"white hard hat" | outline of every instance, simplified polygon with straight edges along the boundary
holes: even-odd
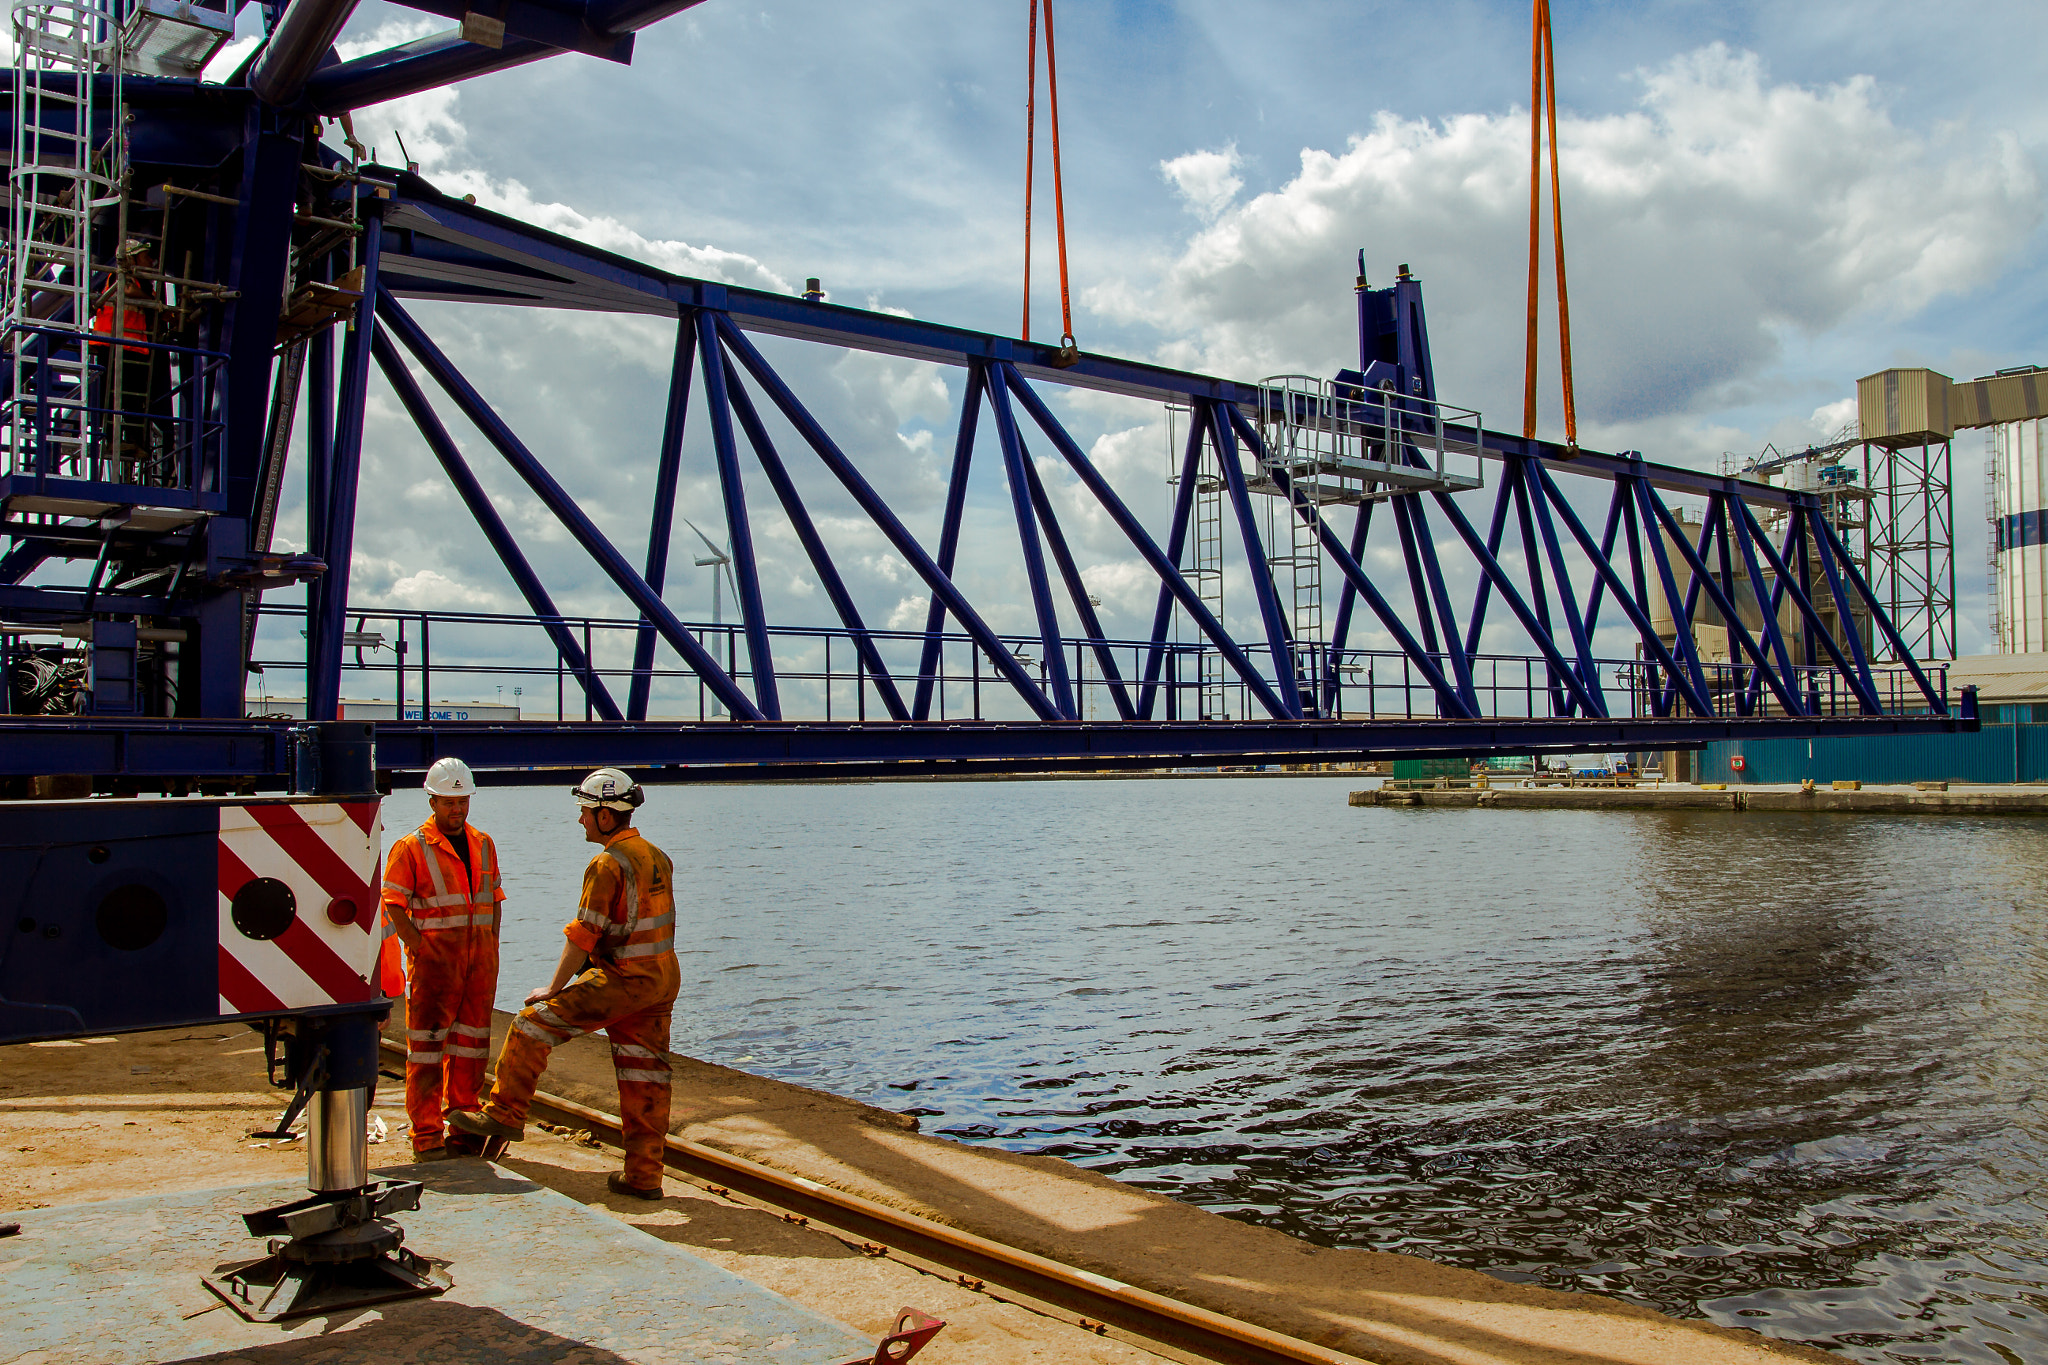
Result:
[[[644,791],[625,772],[612,768],[602,768],[591,773],[571,791],[575,798],[584,807],[600,807],[630,812],[644,802]]]
[[[433,795],[447,797],[470,796],[474,792],[475,782],[472,772],[462,760],[448,756],[436,761],[429,769],[423,784],[424,790]]]

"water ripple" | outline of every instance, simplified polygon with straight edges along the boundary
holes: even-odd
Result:
[[[1603,1292],[1879,1362],[2048,1360],[2048,1232],[2038,1079],[2048,1044],[2048,825],[2022,820],[1347,808],[1337,779],[658,789],[641,820],[676,860],[685,983],[674,1022],[678,1050],[923,1116],[927,1131],[1053,1156],[1323,1244],[1407,1252],[1525,1282]],[[477,819],[510,851],[502,1004],[546,978],[586,855],[568,810],[548,792],[498,789],[478,798]]]

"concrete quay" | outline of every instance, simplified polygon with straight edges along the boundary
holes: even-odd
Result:
[[[1057,1158],[1020,1155],[917,1133],[915,1119],[801,1087],[675,1056],[675,1134],[828,1186],[1378,1365],[1711,1365],[1833,1359],[1820,1351],[1595,1295],[1555,1292],[1401,1254],[1322,1248],[1096,1175]],[[224,1027],[5,1049],[0,1077],[0,1182],[13,1206],[82,1205],[267,1180],[287,1184],[305,1160],[299,1145],[249,1141],[251,1127],[274,1121],[282,1097],[263,1086],[260,1042],[246,1029]],[[862,1248],[672,1176],[659,1204],[608,1196],[602,1181],[619,1157],[568,1134],[529,1129],[529,1140],[509,1150],[502,1169],[869,1335],[884,1329],[898,1304],[915,1302],[951,1324],[919,1359],[937,1365],[1075,1362],[1122,1365],[1191,1357],[1091,1331],[979,1281]],[[380,1312],[279,1334],[270,1346],[214,1359],[347,1359],[356,1333],[384,1359],[432,1358],[426,1327],[446,1310],[397,1303]],[[617,1104],[605,1042],[585,1037],[556,1050],[546,1084],[554,1093],[604,1111]],[[629,1349],[577,1354],[577,1332],[555,1329],[561,1352],[531,1359],[624,1361],[644,1365],[698,1357]],[[194,1276],[169,1286],[154,1311],[177,1320],[209,1305]],[[381,1092],[377,1111],[392,1130],[372,1164],[407,1156],[395,1094]],[[0,1241],[0,1265],[20,1254]],[[40,1357],[83,1365],[81,1356]]]
[[[1500,785],[1398,790],[1386,787],[1350,792],[1351,806],[1406,806],[1524,810],[1701,810],[1812,813],[2000,815],[2048,815],[2048,787],[1949,784],[1945,791],[1907,786],[1865,786],[1855,791],[1820,787],[1810,790],[1794,785],[1730,784],[1724,787],[1669,783],[1631,788],[1584,786],[1525,787]]]

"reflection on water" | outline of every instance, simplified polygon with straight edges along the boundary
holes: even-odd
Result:
[[[677,1050],[921,1115],[927,1131],[1050,1155],[1325,1244],[1410,1252],[1509,1278],[1606,1293],[1832,1348],[1853,1360],[2048,1361],[2041,1135],[2048,823],[2027,820],[1347,808],[1345,778],[657,789],[641,818],[676,861],[684,990],[675,1021]],[[559,792],[486,792],[476,817],[500,839],[511,898],[501,1004],[547,978],[588,851]]]

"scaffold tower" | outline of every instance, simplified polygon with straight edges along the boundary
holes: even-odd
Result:
[[[11,370],[7,468],[13,470],[42,439],[43,457],[55,472],[86,475],[92,442],[90,354],[83,338],[92,329],[92,215],[119,192],[119,136],[95,148],[94,128],[120,129],[119,44],[111,18],[95,0],[16,0],[11,9],[12,35],[17,51],[9,180],[9,230],[4,312]],[[93,78],[104,71],[117,77],[101,84]]]

